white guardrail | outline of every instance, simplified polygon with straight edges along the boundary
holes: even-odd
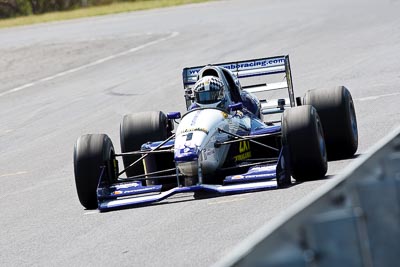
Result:
[[[237,266],[339,266],[399,266],[400,254],[400,127],[383,139],[366,154],[353,161],[343,173],[333,178],[311,195],[295,205],[283,215],[271,221],[234,249],[231,254],[216,263],[214,267]]]

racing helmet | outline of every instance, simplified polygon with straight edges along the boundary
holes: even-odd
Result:
[[[224,106],[225,102],[224,85],[222,81],[218,78],[213,76],[204,76],[196,82],[193,87],[194,95],[194,102],[202,107],[218,107],[222,108]]]

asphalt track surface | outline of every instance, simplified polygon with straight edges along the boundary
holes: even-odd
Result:
[[[355,100],[359,129],[359,154],[365,153],[369,147],[397,126],[400,120],[400,1],[379,0],[373,1],[265,0],[232,0],[46,24],[0,30],[0,266],[7,266],[98,266],[111,265],[134,266],[209,266],[231,251],[234,246],[257,229],[339,173],[351,160],[331,162],[327,179],[299,184],[283,190],[274,190],[247,194],[196,200],[189,194],[176,196],[157,205],[104,213],[83,209],[78,201],[75,189],[72,160],[73,145],[78,136],[87,133],[108,133],[119,151],[119,124],[124,114],[143,110],[184,111],[184,105],[181,81],[181,69],[186,66],[285,54],[290,54],[296,96],[301,96],[307,89],[345,84],[350,89]]]

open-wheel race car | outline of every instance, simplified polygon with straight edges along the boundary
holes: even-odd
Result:
[[[110,138],[104,134],[89,134],[79,137],[74,147],[74,167],[76,187],[80,202],[87,209],[98,209],[102,211],[160,201],[176,193],[191,192],[209,192],[219,194],[231,194],[290,186],[292,177],[298,182],[322,178],[327,173],[327,160],[352,157],[358,148],[358,134],[355,110],[350,92],[343,86],[327,89],[308,90],[303,97],[294,97],[289,55],[187,68],[183,68],[183,83],[187,112],[183,115],[179,112],[164,113],[160,111],[138,113],[125,115],[120,126],[121,153],[117,153]],[[278,95],[287,92],[276,98],[261,98],[261,94]],[[120,171],[117,159],[122,157],[124,169]],[[273,77],[278,77],[272,82],[266,83]]]

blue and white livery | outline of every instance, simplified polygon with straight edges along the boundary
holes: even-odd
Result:
[[[179,112],[171,112],[166,115],[160,111],[129,114],[125,116],[120,129],[121,153],[116,153],[108,135],[91,134],[80,137],[75,146],[74,157],[75,179],[80,203],[87,208],[97,208],[101,211],[146,204],[163,200],[174,194],[190,192],[209,192],[217,194],[232,194],[290,186],[292,177],[299,181],[322,178],[326,173],[328,157],[337,152],[341,157],[353,155],[357,148],[357,129],[354,108],[350,93],[344,86],[332,93],[308,91],[303,99],[294,96],[289,56],[275,57],[183,68],[183,86],[187,110],[183,115]],[[344,116],[340,121],[347,132],[343,133],[331,129],[329,116],[340,113]],[[339,138],[344,145],[335,151],[327,145],[338,146]],[[329,103],[337,103],[336,95],[341,95],[341,107]],[[118,157],[122,157],[124,169],[119,171]],[[207,98],[215,95],[218,105]],[[283,91],[286,95],[272,98]],[[204,102],[198,101],[198,95]]]

